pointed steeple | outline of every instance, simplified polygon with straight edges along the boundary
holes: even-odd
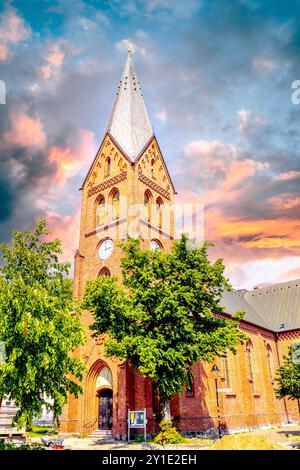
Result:
[[[153,135],[153,131],[149,120],[142,94],[140,84],[137,77],[132,60],[130,47],[128,47],[128,55],[127,59],[116,95],[108,122],[107,130],[130,158],[131,160],[135,160],[141,150]]]

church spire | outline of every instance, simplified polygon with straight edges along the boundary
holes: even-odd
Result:
[[[107,130],[125,152],[129,156],[131,160],[135,160],[139,153],[153,135],[153,131],[149,120],[142,94],[140,84],[137,77],[132,60],[131,53],[131,45],[128,48],[128,55],[123,72],[113,105],[111,113],[108,121]]]

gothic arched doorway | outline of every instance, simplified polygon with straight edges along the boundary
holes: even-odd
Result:
[[[113,422],[113,391],[110,389],[103,389],[98,392],[98,400],[99,398],[98,407],[98,428],[104,430],[111,430]]]

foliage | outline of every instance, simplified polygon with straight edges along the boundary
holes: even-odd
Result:
[[[173,425],[172,421],[161,421],[160,426],[161,431],[154,439],[154,443],[157,444],[165,446],[167,444],[180,444],[184,442],[184,438],[183,437],[177,430]]]
[[[145,439],[144,434],[135,434],[134,437],[134,442],[136,443],[140,443],[144,442]]]
[[[43,450],[41,451],[45,450],[44,447],[40,446],[36,444],[28,445],[30,444],[22,444],[20,445],[12,443],[5,443],[4,440],[0,440],[0,451],[13,450],[36,450],[38,451]]]
[[[26,432],[27,437],[31,438],[34,437],[40,437],[44,435],[48,435],[53,433],[57,434],[57,430],[52,429],[54,428],[36,426],[32,426],[32,430],[30,432]]]
[[[220,259],[211,264],[207,254],[208,246],[207,242],[200,246],[189,244],[187,237],[182,235],[181,240],[174,242],[171,252],[142,250],[138,240],[130,240],[122,246],[124,253],[121,263],[123,274],[122,286],[116,278],[100,277],[88,283],[85,293],[83,306],[94,314],[94,323],[92,327],[95,336],[108,333],[105,349],[107,356],[126,359],[146,377],[150,379],[163,404],[174,395],[180,393],[189,380],[189,368],[199,360],[212,361],[216,356],[224,354],[227,349],[235,351],[238,343],[246,338],[238,329],[239,321],[243,315],[240,311],[230,320],[214,314],[223,312],[220,303],[223,290],[231,290],[229,285],[223,274],[224,266]]]
[[[1,244],[3,266],[0,271],[0,340],[5,343],[5,362],[0,365],[0,398],[8,394],[19,409],[14,420],[20,426],[26,424],[29,429],[33,418],[41,414],[43,404],[54,411],[54,416],[59,416],[69,393],[76,395],[82,390],[78,382],[81,380],[83,366],[81,360],[70,356],[76,347],[84,342],[84,335],[78,316],[71,313],[77,308],[73,303],[71,297],[72,285],[70,279],[66,279],[71,265],[59,262],[59,256],[62,252],[59,240],[47,241],[48,232],[44,221],[39,221],[33,231],[13,231],[12,245]],[[52,399],[51,404],[45,397]]]
[[[277,388],[275,388],[276,395],[280,398],[287,397],[293,400],[296,399],[299,401],[300,397],[300,341],[291,345],[288,351],[288,355],[283,357],[283,364],[279,368],[275,380],[277,383]]]

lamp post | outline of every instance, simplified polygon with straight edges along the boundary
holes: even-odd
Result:
[[[222,438],[221,425],[220,408],[219,403],[218,384],[218,379],[219,369],[217,365],[215,363],[212,368],[212,373],[214,377],[215,381],[216,397],[217,407],[218,425],[218,431],[219,439],[221,439]]]

